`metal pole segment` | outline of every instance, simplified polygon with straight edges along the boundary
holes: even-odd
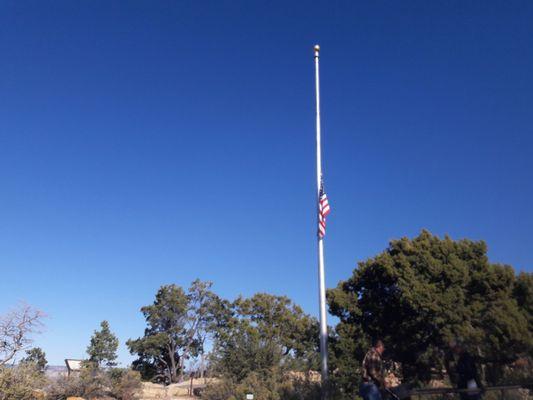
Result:
[[[325,280],[324,259],[324,252],[323,239],[317,233],[318,243],[318,263],[320,318],[320,344],[321,366],[321,374],[323,387],[327,388],[328,372],[327,339],[328,338],[327,327],[326,300]],[[316,96],[316,144],[317,190],[317,220],[318,218],[318,207],[322,177],[321,148],[320,104],[319,81],[319,52],[320,48],[317,44],[314,48],[315,68]],[[322,397],[325,398],[325,390]],[[317,221],[317,229],[318,227],[318,219]]]

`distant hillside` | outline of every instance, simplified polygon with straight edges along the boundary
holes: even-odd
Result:
[[[50,365],[46,367],[45,374],[49,377],[54,377],[67,374],[67,370],[66,366],[62,366]]]

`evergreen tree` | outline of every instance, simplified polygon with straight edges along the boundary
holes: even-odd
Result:
[[[99,331],[95,331],[90,341],[90,344],[87,349],[87,352],[89,356],[89,361],[96,363],[100,367],[102,366],[111,367],[116,365],[117,351],[119,343],[118,338],[111,332],[108,321],[101,321],[101,328]]]
[[[35,365],[39,372],[44,372],[46,368],[47,364],[46,355],[44,351],[38,347],[36,347],[26,351],[26,357],[21,360],[21,363],[29,363]]]
[[[488,382],[498,380],[495,371],[521,357],[530,355],[533,349],[532,323],[532,274],[522,274],[517,277],[511,266],[488,263],[486,243],[467,240],[455,241],[448,237],[441,239],[424,230],[419,236],[412,240],[405,238],[393,241],[384,252],[360,264],[349,279],[340,282],[336,288],[328,291],[328,300],[331,313],[340,319],[332,345],[332,370],[337,372],[336,379],[346,386],[346,390],[355,390],[359,378],[357,368],[373,337],[384,338],[390,358],[400,362],[405,379],[427,381],[444,368],[449,342],[459,338],[471,353],[481,362],[490,364],[491,377],[487,376]]]
[[[315,319],[304,313],[302,309],[285,296],[277,296],[259,292],[250,298],[239,298],[235,302],[226,304],[228,310],[223,314],[226,318],[220,320],[217,329],[214,352],[212,358],[214,370],[228,379],[237,382],[243,381],[249,374],[254,373],[261,377],[269,376],[275,372],[292,371],[306,371],[318,368],[318,323]]]
[[[184,367],[185,361],[203,354],[205,339],[211,325],[215,323],[214,315],[221,300],[214,293],[210,291],[211,283],[195,280],[186,293],[181,287],[174,285],[166,285],[161,287],[157,293],[153,304],[140,308],[146,319],[147,326],[144,336],[134,340],[130,339],[127,343],[131,353],[138,355],[138,359],[133,362],[134,369],[139,370],[144,378],[169,383],[180,382],[183,378]]]
[[[321,390],[319,383],[311,380],[307,372],[318,369],[319,364],[318,349],[318,335],[319,329],[317,320],[304,313],[302,309],[285,296],[277,296],[259,292],[250,298],[239,298],[232,303],[227,302],[223,304],[225,311],[220,313],[216,330],[213,353],[211,357],[211,370],[222,379],[217,383],[208,387],[202,396],[209,400],[244,398],[246,393],[252,392],[260,399],[319,399]]]

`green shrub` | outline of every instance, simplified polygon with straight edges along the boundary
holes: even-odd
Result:
[[[107,395],[109,386],[109,378],[91,363],[85,363],[80,372],[67,377],[60,377],[53,381],[47,389],[47,395],[50,400],[64,400],[68,397],[72,396],[90,399],[101,397]]]
[[[35,397],[35,391],[43,388],[46,384],[46,380],[36,367],[35,365],[29,363],[10,368],[6,367],[0,367],[0,400],[33,400]]]
[[[128,369],[122,369],[116,368],[109,371],[108,375],[109,375],[111,386],[111,395],[119,400],[135,400],[138,398],[138,394],[141,388],[141,376],[139,372]]]
[[[318,400],[320,397],[320,384],[317,382],[313,382],[304,377],[300,377],[282,373],[275,371],[270,371],[267,373],[259,373],[253,372],[247,375],[245,379],[238,383],[230,380],[223,380],[207,386],[202,393],[202,398],[208,400],[240,400],[246,398],[246,394],[250,393],[254,395],[254,398],[264,400]]]
[[[81,385],[79,376],[74,376],[68,377],[60,376],[52,381],[48,387],[46,388],[47,398],[51,400],[65,400],[66,398],[71,396],[75,397],[79,397],[84,395],[82,386]]]
[[[67,377],[60,377],[52,382],[47,388],[48,400],[64,400],[68,397],[72,396],[81,397],[88,399],[95,399],[105,397],[110,397],[119,400],[136,400],[141,387],[141,380],[138,372],[127,369],[122,369],[116,368],[109,370],[102,370],[98,368],[93,364],[86,364],[80,373]]]

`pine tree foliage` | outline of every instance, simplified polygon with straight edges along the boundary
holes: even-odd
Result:
[[[99,331],[95,331],[91,338],[90,343],[87,349],[87,352],[89,356],[89,361],[96,363],[99,366],[111,367],[116,365],[117,353],[119,343],[118,339],[111,331],[108,321],[103,320],[101,323]]]
[[[340,282],[336,288],[328,291],[329,312],[340,319],[332,345],[332,360],[340,382],[353,391],[357,385],[359,364],[373,336],[385,339],[389,357],[400,362],[405,379],[427,381],[443,370],[445,354],[451,340],[461,339],[475,356],[494,367],[508,364],[519,358],[530,355],[533,349],[532,324],[532,300],[533,282],[531,274],[523,273],[517,276],[511,266],[489,263],[486,243],[467,240],[455,241],[448,237],[441,239],[424,230],[419,236],[411,240],[406,238],[392,241],[384,252],[359,264],[349,279]]]
[[[182,380],[186,361],[203,354],[206,337],[211,331],[210,327],[218,319],[214,317],[221,301],[210,289],[212,283],[195,280],[187,292],[177,285],[165,285],[160,288],[153,304],[141,308],[147,324],[143,337],[126,342],[130,352],[137,355],[138,359],[133,362],[134,368],[140,372],[145,379],[168,383],[176,383]]]
[[[213,372],[222,379],[219,382],[208,387],[202,395],[208,400],[235,399],[244,398],[246,393],[253,393],[258,398],[275,400],[284,399],[318,399],[320,392],[319,382],[310,380],[307,372],[318,369],[318,322],[307,314],[287,297],[260,293],[248,298],[239,298],[233,302],[223,302],[224,311],[220,313],[215,336],[215,343],[211,359]]]
[[[217,327],[217,332],[213,357],[214,368],[219,373],[236,381],[242,381],[248,374],[252,373],[268,375],[275,369],[294,370],[292,371],[314,369],[318,368],[318,324],[316,320],[304,313],[302,309],[285,296],[277,296],[263,293],[259,293],[249,298],[240,298],[232,303],[227,303],[227,319]]]
[[[47,361],[45,352],[39,347],[36,347],[26,351],[26,356],[21,361],[21,363],[28,363],[32,364],[36,367],[38,371],[43,372],[45,371],[47,365]]]

